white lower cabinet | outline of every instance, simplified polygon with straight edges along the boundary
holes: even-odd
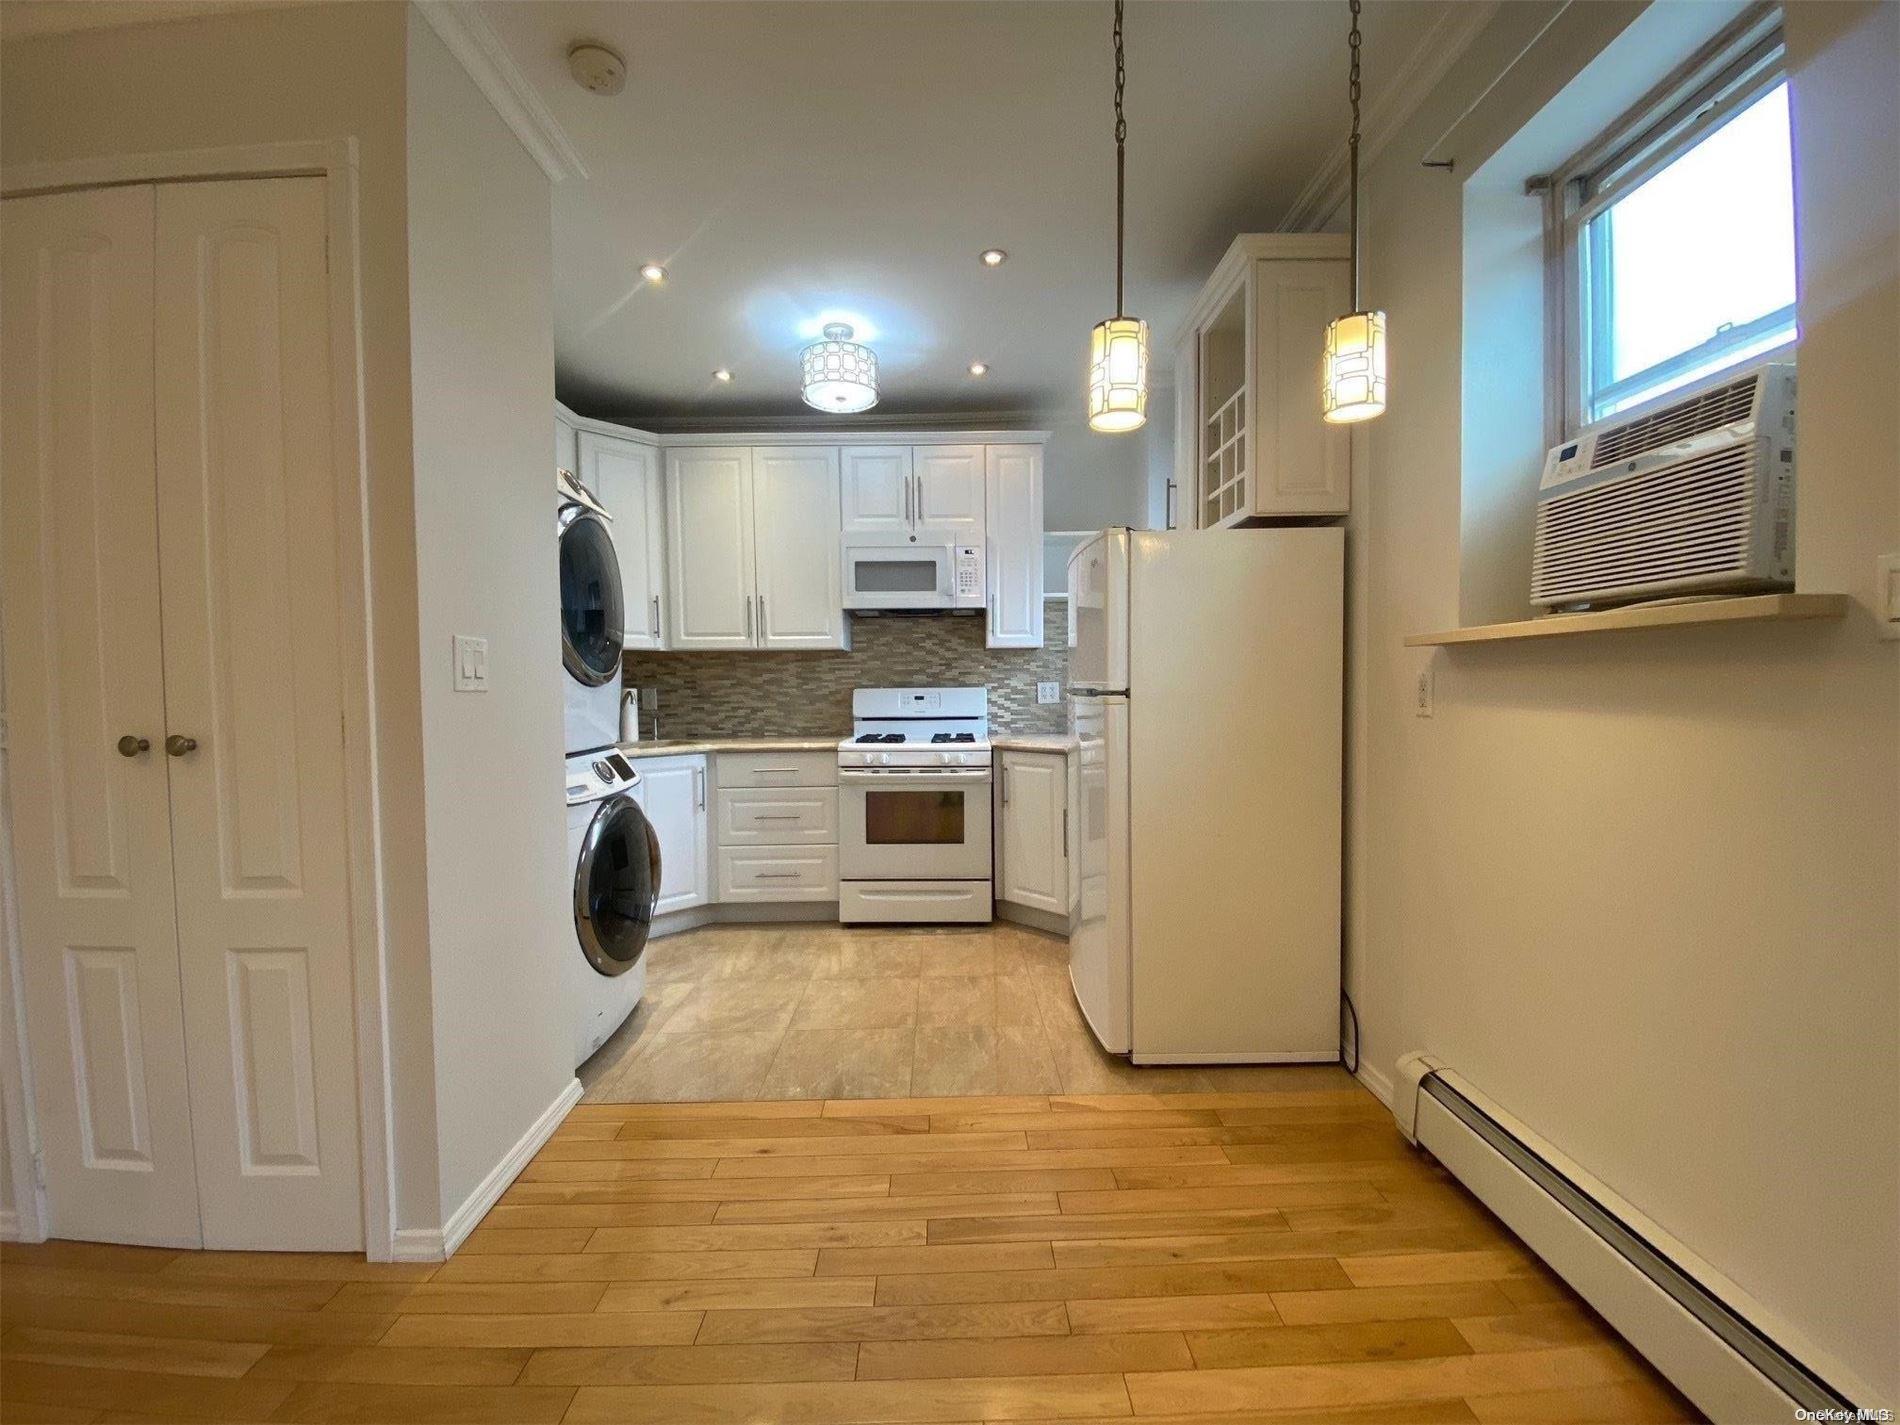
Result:
[[[723,903],[821,902],[838,900],[838,794],[835,754],[811,752],[775,753],[738,752],[715,755],[717,899]]]
[[[722,846],[718,850],[720,900],[727,903],[833,901],[838,897],[837,848],[836,844],[792,847]]]
[[[998,753],[996,900],[1067,918],[1069,907],[1069,804],[1066,754],[1011,750]]]
[[[659,838],[663,871],[655,914],[665,914],[708,904],[712,900],[708,861],[708,772],[703,754],[640,759],[636,764],[640,779],[634,794]]]

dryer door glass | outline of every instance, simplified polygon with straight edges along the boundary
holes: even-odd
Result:
[[[564,660],[570,675],[589,686],[599,686],[619,678],[623,643],[624,609],[617,557],[606,523],[591,511],[572,504],[561,511],[559,561]]]
[[[638,961],[646,946],[661,879],[661,860],[658,839],[638,803],[624,793],[602,802],[588,829],[577,863],[575,893],[575,923],[581,947],[593,969],[605,975],[620,975]]]

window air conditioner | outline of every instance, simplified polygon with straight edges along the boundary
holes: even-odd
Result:
[[[1795,366],[1773,362],[1646,411],[1599,423],[1548,453],[1540,482],[1533,549],[1532,603],[1549,608],[1608,604],[1676,595],[1788,588],[1793,584],[1795,497]]]

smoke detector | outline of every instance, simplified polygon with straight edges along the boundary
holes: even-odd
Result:
[[[619,53],[603,44],[583,41],[572,46],[567,55],[570,72],[577,83],[589,92],[603,96],[617,95],[624,89],[627,75],[625,62]]]

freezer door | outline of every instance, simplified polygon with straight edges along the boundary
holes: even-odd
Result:
[[[1076,731],[1081,743],[1077,759],[1079,790],[1078,901],[1070,942],[1070,976],[1080,1009],[1104,1049],[1117,1054],[1129,1052],[1132,1036],[1128,790],[1128,703],[1124,697],[1079,696],[1074,700]]]
[[[1069,687],[1080,692],[1126,692],[1128,687],[1128,570],[1129,530],[1110,528],[1081,545],[1072,553],[1068,566],[1070,652]]]

